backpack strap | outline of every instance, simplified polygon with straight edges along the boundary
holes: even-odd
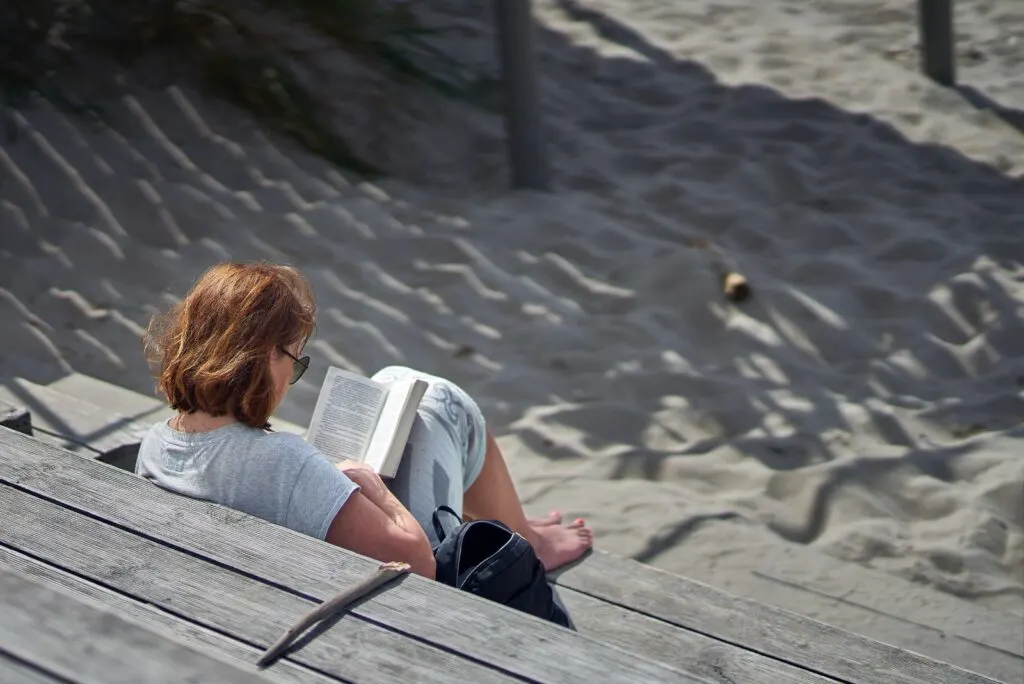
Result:
[[[439,512],[446,512],[456,519],[461,526],[462,520],[453,509],[446,505],[441,505],[436,509],[432,515],[432,523],[439,542],[443,542],[448,535],[440,521],[439,516]]]

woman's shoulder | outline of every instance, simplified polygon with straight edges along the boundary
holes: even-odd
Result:
[[[295,433],[279,431],[255,430],[258,434],[255,438],[270,447],[277,449],[306,453],[314,453],[316,449],[301,436]]]
[[[303,435],[293,430],[282,430],[275,427],[271,424],[270,429],[260,429],[252,428],[257,432],[265,439],[281,443],[308,444]]]
[[[312,453],[316,450],[301,436],[295,433],[270,431],[238,423],[234,423],[211,431],[190,433],[181,432],[173,429],[164,420],[151,426],[144,439],[154,442],[174,443],[184,446],[214,448],[231,445],[233,451],[239,447],[256,452],[268,451],[279,452],[285,451],[290,452]]]

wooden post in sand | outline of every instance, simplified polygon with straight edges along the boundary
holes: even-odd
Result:
[[[953,0],[918,0],[919,21],[922,68],[925,74],[938,83],[947,86],[952,86],[955,82],[955,68],[953,22]]]
[[[550,182],[542,137],[533,45],[533,20],[530,0],[494,0],[498,44],[503,83],[506,115],[506,133],[513,188],[547,190]]]

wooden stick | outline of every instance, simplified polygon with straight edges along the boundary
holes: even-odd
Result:
[[[264,652],[257,662],[260,667],[271,663],[289,646],[293,643],[297,636],[316,623],[329,618],[350,604],[400,576],[409,572],[410,564],[393,562],[380,565],[374,574],[318,606],[283,633],[281,637]]]

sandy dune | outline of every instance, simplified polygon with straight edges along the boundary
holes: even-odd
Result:
[[[49,381],[72,369],[145,392],[151,387],[137,341],[147,318],[216,260],[269,258],[299,264],[317,287],[321,310],[313,367],[289,398],[281,417],[305,423],[328,362],[368,373],[385,364],[405,363],[454,377],[477,396],[509,451],[522,493],[537,512],[556,506],[592,521],[602,547],[711,581],[719,567],[758,563],[765,550],[799,545],[901,576],[1011,615],[1024,616],[1024,324],[1024,49],[1024,4],[998,0],[957,2],[962,93],[937,88],[917,74],[914,2],[547,0],[537,3],[539,52],[557,192],[544,196],[507,193],[501,120],[495,112],[386,80],[340,54],[323,55],[339,127],[353,132],[360,151],[398,174],[377,184],[363,183],[263,132],[249,118],[182,83],[158,88],[135,85],[103,101],[106,124],[92,124],[41,102],[13,114],[14,138],[0,147],[0,315],[5,322],[0,374]],[[482,76],[495,74],[490,19],[475,2],[435,2],[433,20],[458,26],[459,38],[443,47]],[[756,296],[737,307],[722,298],[714,269],[723,258],[749,276]],[[1001,108],[978,110],[981,93]]]

